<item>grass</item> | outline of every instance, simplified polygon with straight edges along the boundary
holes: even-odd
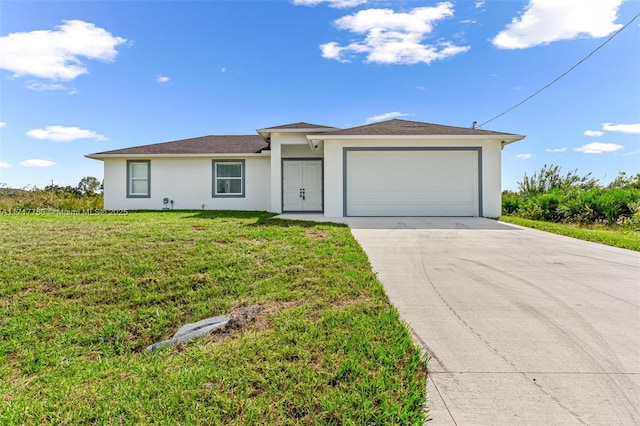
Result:
[[[592,225],[586,226],[580,226],[573,224],[556,223],[532,220],[511,216],[503,216],[498,219],[502,221],[557,234],[584,240],[627,249],[636,251],[640,251],[640,232],[629,227],[621,226]]]
[[[426,364],[370,268],[367,257],[344,226],[275,220],[266,212],[158,212],[111,216],[0,216],[0,425],[101,424],[422,424],[424,420]],[[144,352],[146,345],[169,338],[181,325],[258,303],[264,308],[255,320],[244,328],[154,352]]]

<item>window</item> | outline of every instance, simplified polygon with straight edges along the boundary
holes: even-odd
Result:
[[[150,198],[150,160],[127,160],[127,198]]]
[[[244,160],[237,160],[227,161],[213,160],[213,197],[244,197],[245,184],[244,177]]]

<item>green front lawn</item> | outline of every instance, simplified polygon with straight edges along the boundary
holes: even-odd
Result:
[[[193,212],[157,212],[112,216],[0,216],[0,424],[349,424],[421,424],[424,419],[426,363],[371,269],[366,256],[345,226],[274,220],[267,213]],[[182,324],[224,314],[255,304],[262,309],[254,320],[240,328],[155,352],[144,352],[145,346],[171,337]]]
[[[511,216],[501,216],[498,220],[519,225],[584,240],[637,251],[640,251],[640,232],[629,227],[623,226],[592,225],[588,226],[581,226],[574,224],[557,223],[538,221]]]

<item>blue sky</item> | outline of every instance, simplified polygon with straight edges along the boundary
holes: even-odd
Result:
[[[77,184],[84,175],[102,178],[102,162],[84,158],[87,153],[212,134],[254,134],[257,128],[302,121],[345,128],[392,117],[465,127],[484,122],[526,98],[579,61],[640,12],[640,2],[627,0],[426,1],[320,0],[234,1],[4,1],[0,1],[0,182],[13,187]],[[544,164],[559,164],[565,172],[576,168],[608,183],[620,172],[640,173],[640,18],[570,74],[528,102],[482,128],[522,134],[528,137],[503,150],[503,189],[515,189],[525,173],[537,172]]]

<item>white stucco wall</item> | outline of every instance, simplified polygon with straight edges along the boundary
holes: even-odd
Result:
[[[158,210],[163,208],[163,198],[167,197],[174,201],[173,208],[177,210],[188,209],[202,209],[202,203],[205,210],[270,210],[271,189],[270,160],[269,156],[259,157],[227,157],[177,158],[144,158],[151,160],[151,198],[127,198],[127,158],[104,159],[104,197],[105,209]],[[245,159],[245,198],[212,198],[213,172],[212,159],[224,160]]]
[[[456,147],[469,146],[482,148],[482,167],[483,185],[482,189],[483,201],[483,217],[498,217],[501,213],[501,143],[495,140],[431,139],[400,139],[395,141],[385,140],[326,140],[324,147],[325,184],[324,205],[325,217],[343,217],[343,147]]]

